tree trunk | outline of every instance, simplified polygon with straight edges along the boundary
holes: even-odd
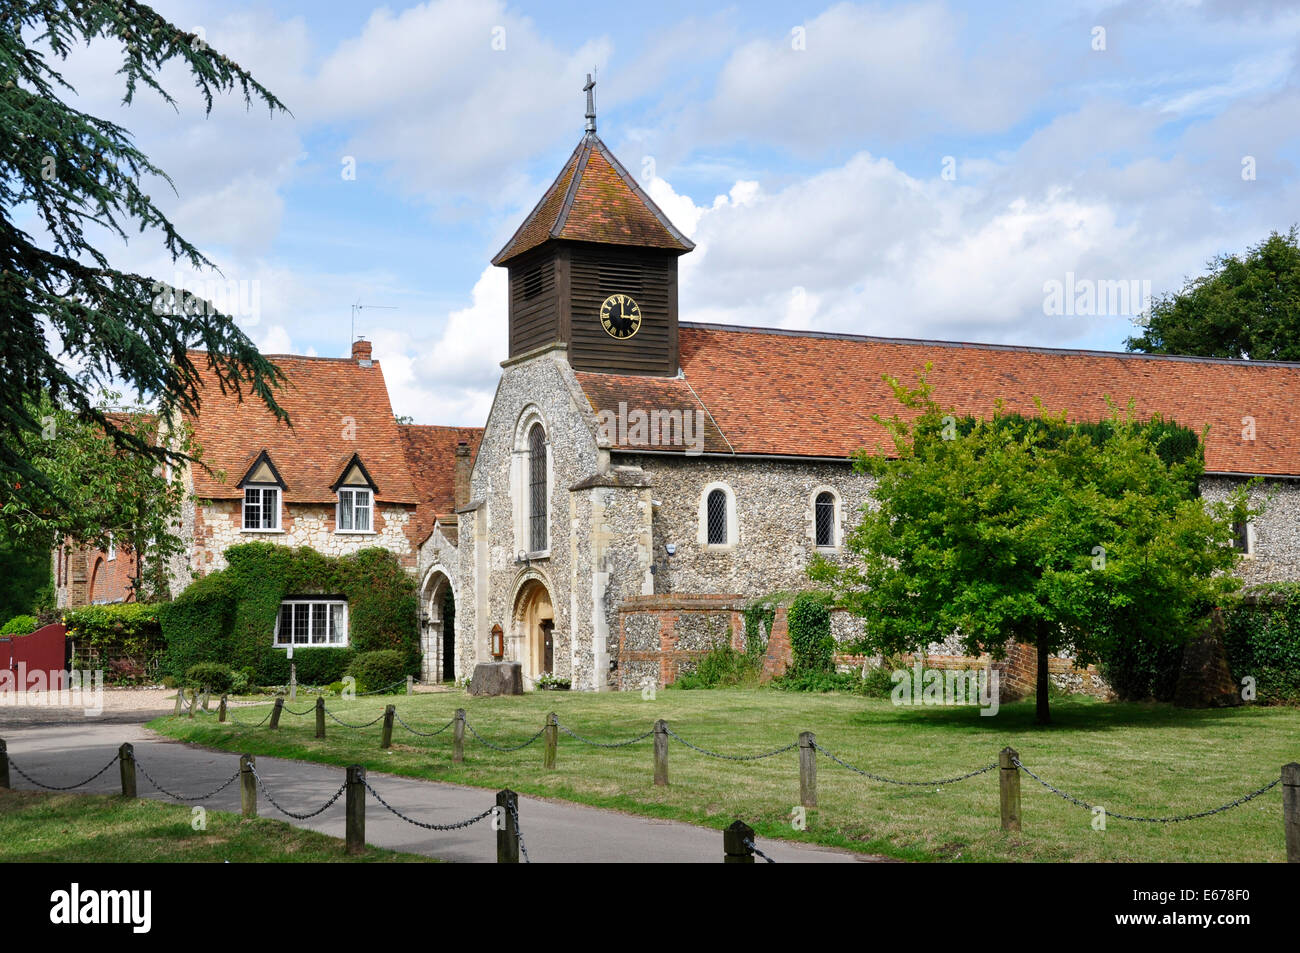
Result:
[[[1049,649],[1048,642],[1043,633],[1039,633],[1036,647],[1037,651],[1036,704],[1036,724],[1043,725],[1050,724],[1049,697]]]

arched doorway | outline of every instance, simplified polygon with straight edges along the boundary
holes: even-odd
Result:
[[[544,583],[536,579],[528,580],[521,588],[517,596],[514,617],[515,627],[514,635],[516,658],[522,663],[523,675],[533,682],[543,674],[554,674],[556,661],[555,631],[555,614],[550,595]]]
[[[421,594],[422,656],[422,680],[427,683],[454,681],[457,677],[455,643],[455,594],[449,578],[444,570],[436,568],[427,573]]]

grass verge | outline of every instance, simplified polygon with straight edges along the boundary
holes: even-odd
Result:
[[[342,840],[270,819],[242,817],[229,812],[205,811],[203,830],[194,830],[192,808],[146,799],[126,800],[119,796],[0,790],[0,863],[180,862],[247,863],[286,862],[426,862],[430,858],[369,847],[359,856],[346,856]]]

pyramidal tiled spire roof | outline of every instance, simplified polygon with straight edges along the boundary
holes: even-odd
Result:
[[[673,225],[593,131],[585,135],[553,183],[507,244],[492,260],[493,265],[501,265],[551,239],[560,239],[617,245],[655,248],[682,253],[691,251],[695,245]]]

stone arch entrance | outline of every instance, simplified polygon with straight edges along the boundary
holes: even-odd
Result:
[[[455,647],[455,593],[447,572],[439,566],[428,571],[421,589],[422,681],[431,684],[455,680],[458,674]]]
[[[555,629],[555,613],[550,594],[545,584],[540,579],[529,579],[520,587],[515,601],[513,641],[516,659],[521,662],[524,676],[532,682],[544,674],[554,674],[556,662]]]

